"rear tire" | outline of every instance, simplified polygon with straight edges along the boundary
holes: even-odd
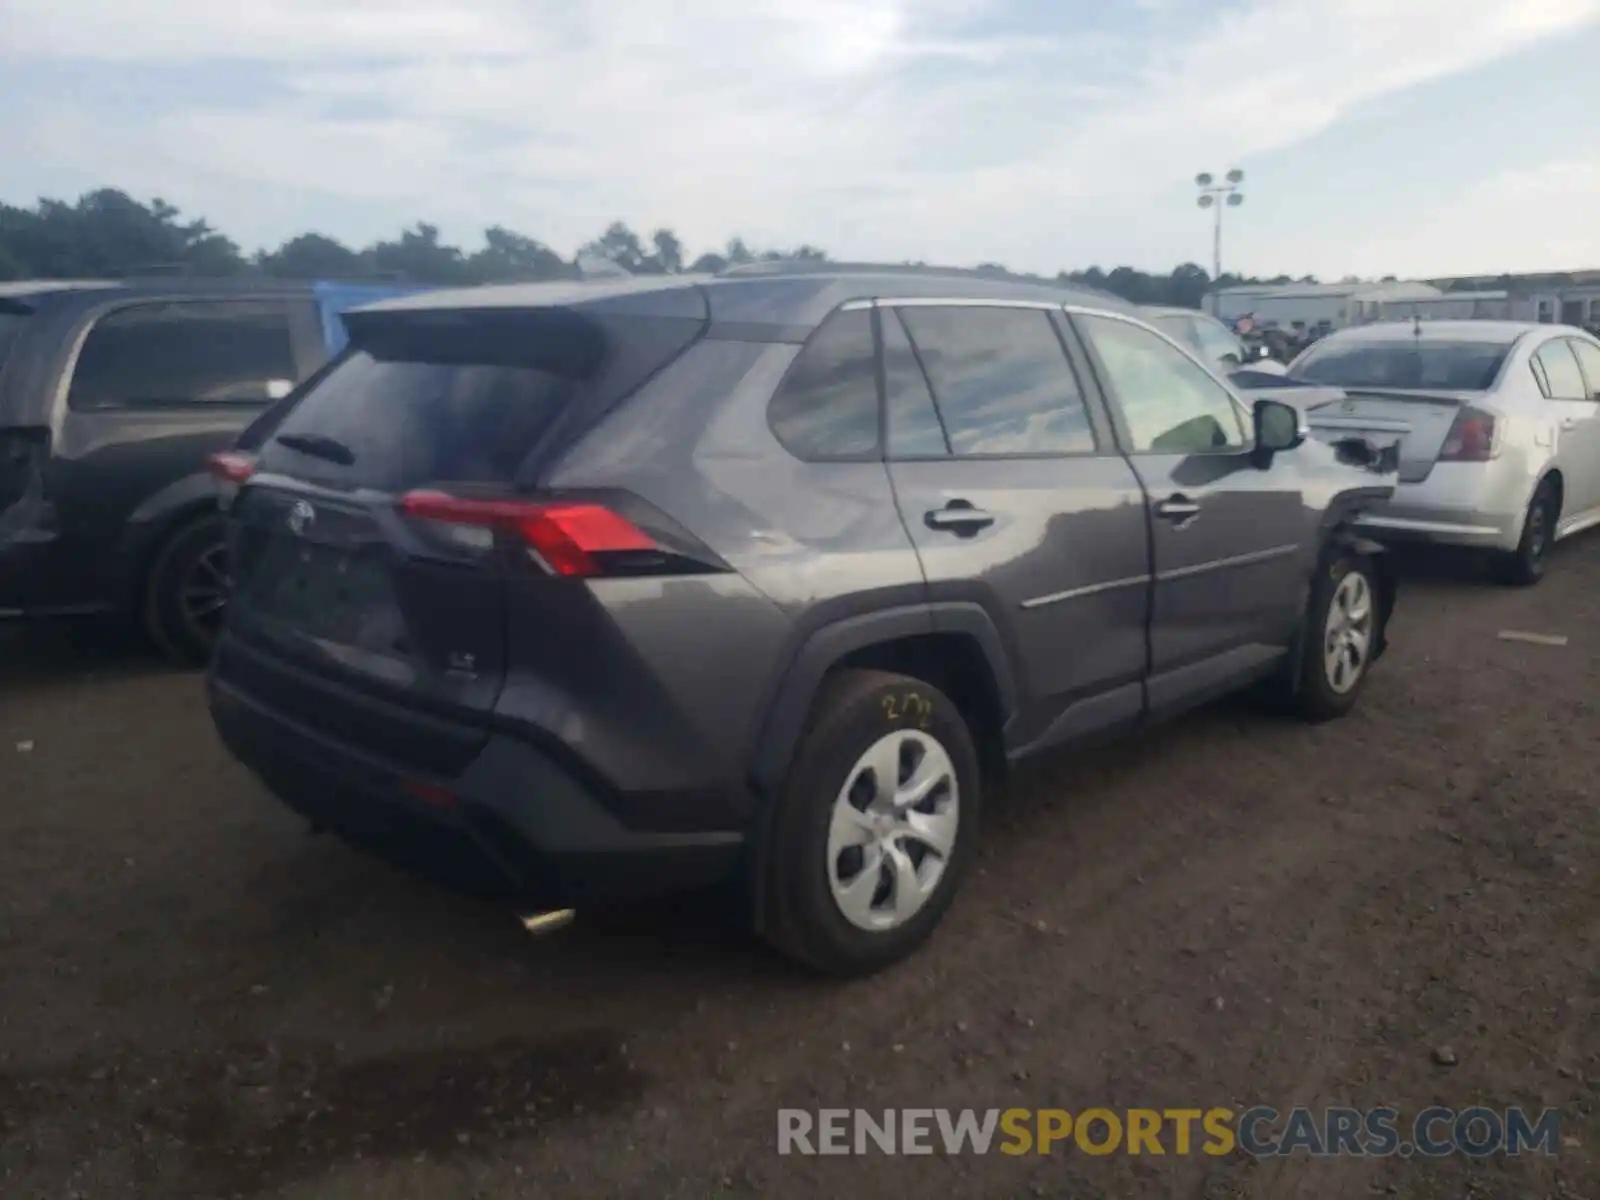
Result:
[[[183,523],[157,548],[146,578],[143,611],[144,630],[162,655],[179,666],[200,667],[208,661],[225,612],[228,586],[226,558],[225,525],[220,515],[207,514]]]
[[[1526,513],[1519,545],[1516,550],[1498,554],[1492,564],[1493,575],[1499,582],[1511,586],[1533,586],[1544,577],[1550,548],[1553,543],[1556,523],[1559,516],[1559,504],[1555,487],[1547,479],[1538,486]]]
[[[1298,715],[1310,723],[1320,723],[1346,716],[1356,705],[1384,633],[1379,574],[1368,557],[1344,551],[1326,560],[1318,571],[1307,606],[1293,706]]]
[[[954,702],[922,680],[886,672],[850,669],[831,677],[819,697],[777,802],[762,883],[768,899],[764,935],[781,951],[819,971],[838,976],[858,976],[877,971],[909,955],[942,919],[976,848],[981,799],[979,761],[970,731]]]

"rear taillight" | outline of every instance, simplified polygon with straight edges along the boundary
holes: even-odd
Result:
[[[208,461],[208,467],[213,477],[219,482],[237,485],[246,482],[254,473],[256,468],[254,456],[247,453],[230,451],[211,455]]]
[[[552,574],[569,577],[589,577],[607,574],[611,566],[639,566],[638,556],[664,561],[663,551],[649,535],[605,505],[587,502],[540,502],[460,497],[433,491],[413,491],[400,498],[400,509],[405,515],[470,533],[505,533],[518,537]],[[474,544],[470,537],[457,539],[464,545]]]
[[[1463,407],[1458,412],[1441,448],[1439,462],[1483,462],[1492,459],[1498,452],[1495,419],[1492,414],[1470,407]]]
[[[252,477],[256,469],[255,455],[243,452],[229,451],[212,454],[206,462],[215,485],[219,508],[225,513],[230,510],[243,484]]]

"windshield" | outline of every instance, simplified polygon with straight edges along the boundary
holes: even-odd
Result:
[[[1325,342],[1307,351],[1290,367],[1290,376],[1311,382],[1351,389],[1369,388],[1436,389],[1483,391],[1491,388],[1511,347],[1511,343],[1480,341],[1446,341],[1425,338],[1373,341],[1346,340]]]

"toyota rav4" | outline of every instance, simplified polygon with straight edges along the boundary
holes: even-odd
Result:
[[[953,271],[778,264],[716,276],[495,287],[393,300],[349,314],[350,346],[308,387],[252,430],[227,461],[234,599],[208,678],[213,719],[230,750],[307,820],[435,877],[537,912],[734,880],[764,936],[805,963],[833,973],[867,972],[904,956],[940,922],[975,851],[983,801],[1015,761],[1095,735],[1138,728],[1230,691],[1260,684],[1315,721],[1347,713],[1381,652],[1396,587],[1379,547],[1351,533],[1358,512],[1391,493],[1395,476],[1306,437],[1297,410],[1267,399],[1249,407],[1189,350],[1101,294]]]

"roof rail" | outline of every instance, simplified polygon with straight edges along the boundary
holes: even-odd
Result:
[[[915,263],[838,262],[812,259],[778,259],[752,262],[729,267],[718,273],[720,277],[736,277],[805,274],[836,274],[859,273],[931,275],[989,279],[1046,286],[1061,286],[1056,279],[1034,275],[1021,275],[996,267],[961,268]]]

